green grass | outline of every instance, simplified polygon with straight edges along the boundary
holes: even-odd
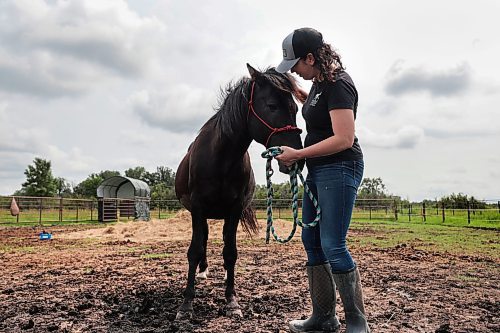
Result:
[[[40,217],[40,211],[35,209],[22,211],[18,217],[12,216],[8,210],[4,209],[0,209],[0,226],[41,226],[67,225],[76,224],[99,224],[97,211],[95,208],[91,213],[91,209],[80,209],[77,215],[76,210],[63,210],[62,221],[60,221],[59,210],[55,209],[43,209]],[[174,217],[177,213],[175,211],[161,210],[160,212],[153,210],[149,212],[152,219],[166,219]],[[122,216],[118,219],[122,222],[133,220],[135,218],[133,217]]]
[[[350,237],[349,242],[358,246],[366,248],[372,247],[383,248],[389,248],[404,244],[412,247],[416,249],[446,252],[457,254],[470,255],[485,255],[492,258],[500,259],[500,231],[496,229],[489,229],[473,228],[465,226],[454,226],[434,224],[430,224],[387,221],[356,221],[351,224],[351,229],[359,231],[360,237]]]
[[[432,225],[439,225],[463,227],[490,228],[500,230],[500,213],[496,210],[475,211],[477,213],[470,215],[470,223],[468,222],[467,211],[453,210],[446,210],[444,223],[441,210],[437,216],[435,209],[426,211],[425,221],[420,210],[413,210],[408,217],[408,211],[398,213],[397,221],[393,211],[379,210],[355,210],[353,213],[353,220],[358,221],[370,222],[391,221],[395,221],[403,223],[418,223]],[[273,218],[289,220],[293,220],[292,209],[273,209]],[[265,210],[258,210],[256,213],[258,219],[267,219],[267,214]],[[302,213],[299,209],[299,219]]]

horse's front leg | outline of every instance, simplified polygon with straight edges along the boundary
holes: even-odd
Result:
[[[239,219],[239,215],[236,219],[233,217],[225,220],[223,231],[224,246],[223,251],[224,266],[227,275],[226,282],[226,288],[225,295],[227,303],[226,310],[226,315],[230,316],[234,316],[234,315],[242,317],[242,312],[238,303],[234,286],[235,270],[235,266],[238,256],[236,242],[236,236]]]
[[[201,214],[192,212],[192,238],[187,254],[189,266],[187,286],[186,287],[183,294],[184,298],[183,302],[178,310],[176,318],[177,319],[191,318],[193,313],[193,308],[192,303],[195,296],[195,278],[196,270],[205,252],[204,246],[205,230],[208,231],[208,226],[206,218],[203,218]]]

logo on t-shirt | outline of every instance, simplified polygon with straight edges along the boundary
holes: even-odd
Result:
[[[314,96],[314,97],[310,103],[310,106],[316,106],[317,103],[322,93],[322,92],[318,93]]]

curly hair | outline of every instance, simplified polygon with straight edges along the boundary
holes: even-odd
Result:
[[[333,48],[330,44],[325,43],[313,53],[312,53],[316,61],[314,66],[320,70],[320,81],[326,80],[329,81],[334,82],[338,73],[345,69],[341,61],[341,56]]]

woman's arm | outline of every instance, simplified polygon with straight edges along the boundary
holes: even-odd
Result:
[[[305,148],[297,150],[286,146],[282,146],[283,153],[275,157],[289,167],[291,165],[295,162],[302,159],[330,155],[344,150],[350,148],[354,144],[355,131],[354,114],[352,109],[334,109],[329,112],[334,135],[315,144]]]

